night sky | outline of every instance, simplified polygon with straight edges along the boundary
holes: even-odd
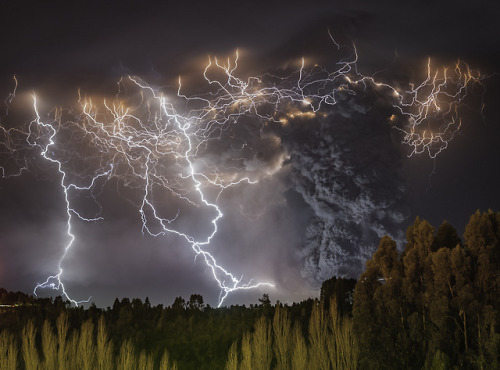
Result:
[[[399,1],[225,2],[182,3],[122,1],[118,2],[18,1],[0,0],[0,96],[5,100],[14,89],[14,74],[20,84],[9,110],[2,105],[0,125],[19,128],[34,119],[31,94],[36,93],[42,117],[48,117],[53,107],[76,105],[79,88],[83,95],[110,99],[117,94],[117,83],[123,76],[134,75],[168,95],[175,95],[179,76],[192,94],[206,89],[202,75],[210,54],[223,60],[240,50],[240,68],[235,72],[245,78],[268,73],[285,76],[298,69],[303,56],[307,66],[317,64],[336,71],[339,59],[348,56],[354,42],[359,58],[358,73],[398,87],[423,80],[429,56],[434,66],[452,65],[459,59],[488,77],[470,90],[460,109],[462,127],[435,161],[424,154],[408,158],[409,149],[400,144],[402,136],[390,127],[387,118],[392,112],[389,98],[372,90],[321,109],[325,116],[306,122],[297,119],[286,126],[266,129],[247,118],[205,151],[199,163],[227,164],[237,161],[232,155],[237,145],[244,174],[258,178],[258,184],[241,184],[225,190],[216,200],[223,214],[209,248],[220,264],[245,281],[268,281],[276,285],[232,293],[224,304],[254,303],[266,292],[273,301],[291,302],[317,296],[320,283],[334,274],[356,277],[376,246],[380,233],[390,233],[403,249],[403,231],[419,215],[437,226],[446,219],[462,233],[470,215],[478,209],[500,211],[500,178],[498,162],[500,155],[500,33],[497,7],[492,1],[454,2],[427,1],[409,4]],[[216,305],[220,291],[208,268],[183,239],[173,235],[154,237],[142,234],[137,189],[116,177],[100,185],[97,194],[103,220],[92,222],[74,221],[75,242],[63,263],[63,281],[70,296],[78,301],[90,297],[99,307],[111,305],[115,297],[149,297],[152,303],[172,304],[174,297],[200,293],[210,305]],[[15,153],[31,167],[20,176],[0,179],[0,287],[31,293],[36,284],[57,272],[57,264],[68,241],[65,228],[67,216],[57,167],[29,151]],[[180,212],[175,227],[205,236],[211,225],[204,210],[189,206],[165,193],[159,201],[169,218]],[[86,196],[71,199],[81,211],[95,214],[99,207]],[[0,145],[1,164],[12,166],[11,154]],[[78,158],[80,168],[91,167],[99,153],[91,153],[92,161]],[[340,55],[327,30],[337,41],[348,46]],[[80,149],[71,146],[60,152],[69,158]],[[55,296],[57,292],[38,290],[41,296]]]

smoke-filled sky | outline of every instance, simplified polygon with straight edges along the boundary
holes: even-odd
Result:
[[[53,123],[58,107],[64,108],[55,142],[47,156],[59,159],[67,181],[82,184],[101,173],[92,190],[69,194],[71,205],[87,219],[99,215],[103,220],[88,222],[71,218],[75,241],[64,258],[62,280],[70,297],[78,301],[90,297],[99,307],[111,305],[115,297],[149,297],[152,303],[172,304],[174,297],[200,293],[210,305],[218,305],[219,288],[201,254],[197,256],[186,239],[173,233],[155,237],[144,231],[140,209],[145,185],[133,170],[151,170],[155,183],[148,198],[173,229],[203,241],[212,231],[216,208],[203,204],[186,167],[188,163],[211,179],[251,179],[220,191],[214,186],[201,186],[209,202],[217,205],[224,216],[217,221],[217,232],[203,249],[210,252],[219,264],[246,283],[270,282],[275,285],[230,293],[223,304],[255,303],[264,292],[274,301],[292,302],[316,295],[321,282],[333,275],[357,277],[383,234],[392,235],[403,249],[404,231],[418,214],[437,226],[446,219],[462,232],[469,216],[477,209],[500,209],[498,160],[500,156],[500,76],[500,27],[492,1],[454,2],[347,1],[216,3],[122,2],[0,1],[0,95],[7,103],[0,109],[1,126],[27,129],[35,116],[32,94],[36,94],[41,121]],[[234,116],[224,125],[199,124],[207,131],[189,137],[201,146],[189,162],[178,157],[188,142],[182,131],[169,132],[155,154],[164,153],[149,163],[137,147],[128,152],[138,164],[127,169],[125,158],[110,150],[110,141],[93,142],[81,128],[82,112],[78,97],[91,97],[96,102],[119,100],[141,108],[133,113],[142,118],[156,112],[151,92],[121,77],[133,76],[175,102],[176,113],[185,118],[205,103],[176,98],[179,75],[185,95],[206,97],[214,88],[202,77],[209,56],[234,61],[235,49],[239,52],[238,68],[233,73],[244,81],[251,76],[262,76],[262,86],[283,91],[296,88],[302,56],[309,81],[327,76],[316,64],[331,72],[341,70],[357,53],[358,61],[347,77],[367,76],[379,83],[390,84],[391,89],[368,82],[343,94],[339,80],[329,80],[320,93],[313,83],[305,93],[318,94],[332,88],[339,89],[335,104],[324,103],[314,115],[296,101],[285,100],[271,104],[275,121],[261,118],[271,108],[264,106],[233,121]],[[18,142],[23,135],[1,133],[0,156],[6,178],[0,179],[0,287],[31,292],[35,286],[58,272],[58,263],[68,242],[66,205],[57,164],[41,157],[41,149],[49,143],[49,129],[38,126],[22,147]],[[417,85],[426,79],[428,57],[433,67],[453,66],[459,59],[488,77],[468,87],[468,94],[458,107],[462,125],[435,160],[425,153],[409,156],[413,148],[402,143],[409,118],[396,109],[394,91],[405,92],[413,81]],[[19,176],[7,177],[26,162],[30,168]],[[36,291],[43,296],[59,294],[46,288]],[[147,222],[152,234],[159,231],[157,222]],[[153,219],[152,209],[147,207],[143,217]],[[15,86],[14,74],[18,82],[15,98],[9,101]],[[113,176],[103,176],[113,163]]]

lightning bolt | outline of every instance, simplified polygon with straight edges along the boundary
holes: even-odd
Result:
[[[427,75],[421,83],[402,90],[359,73],[356,66],[358,55],[354,44],[348,56],[337,63],[339,67],[332,72],[318,65],[307,67],[303,58],[299,69],[286,76],[265,75],[244,80],[237,76],[239,53],[223,63],[210,56],[203,73],[208,90],[202,94],[190,95],[185,92],[180,77],[177,93],[168,98],[138,77],[129,76],[118,81],[118,93],[114,99],[96,103],[92,99],[80,96],[78,111],[55,109],[53,119],[41,119],[36,98],[33,94],[33,109],[35,117],[26,130],[9,130],[0,125],[2,137],[1,144],[13,152],[11,138],[15,132],[24,137],[26,144],[57,169],[66,207],[66,230],[68,241],[58,263],[58,273],[50,276],[42,283],[36,285],[34,293],[43,288],[56,289],[76,306],[90,300],[78,301],[70,298],[63,283],[63,264],[76,239],[71,226],[74,218],[89,222],[102,221],[102,216],[86,217],[75,209],[71,200],[76,193],[89,192],[94,202],[100,206],[94,190],[114,177],[140,194],[137,206],[143,233],[158,237],[170,234],[182,238],[192,249],[196,259],[200,258],[208,268],[219,288],[218,307],[232,292],[274,285],[269,282],[256,282],[237,277],[219,264],[209,249],[224,213],[216,202],[223,190],[244,183],[252,184],[259,181],[259,176],[248,177],[238,159],[226,164],[211,164],[203,159],[212,144],[233,138],[232,128],[244,123],[242,118],[250,118],[263,130],[269,124],[284,125],[295,118],[310,119],[329,116],[330,109],[341,101],[338,97],[353,96],[377,90],[393,103],[395,114],[388,118],[395,130],[402,133],[402,143],[410,148],[409,156],[426,153],[433,159],[446,148],[461,125],[459,108],[471,85],[482,81],[483,75],[473,71],[463,62],[458,62],[453,69],[432,70],[430,59],[427,64]],[[182,215],[180,210],[168,216],[154,196],[155,189],[162,189],[187,205],[202,208],[209,213],[210,230],[202,237],[182,229],[175,223]],[[6,101],[7,109],[15,95],[17,83]],[[85,157],[86,165],[81,170],[77,164],[79,156]],[[339,51],[341,46],[329,35]],[[18,175],[28,167],[24,165]],[[217,195],[209,195],[213,189]]]
[[[76,305],[89,301],[91,297],[86,300],[81,301],[77,301],[71,298],[67,293],[64,285],[61,280],[63,272],[62,263],[73,244],[75,240],[75,236],[72,232],[72,219],[74,215],[87,222],[96,221],[102,219],[101,217],[91,218],[85,218],[72,207],[70,201],[70,191],[75,190],[87,190],[91,189],[99,177],[107,176],[111,173],[112,167],[107,171],[97,175],[93,178],[88,186],[78,186],[72,183],[68,184],[66,182],[67,175],[63,168],[61,160],[52,158],[49,151],[55,143],[54,139],[57,133],[56,128],[49,123],[42,122],[37,106],[37,100],[35,95],[33,95],[33,109],[36,115],[35,122],[41,132],[43,132],[47,139],[45,144],[36,142],[37,136],[34,141],[29,141],[30,145],[36,146],[40,148],[40,155],[45,159],[55,164],[60,175],[61,179],[60,185],[63,191],[66,207],[67,221],[66,232],[69,237],[69,241],[66,245],[58,264],[58,273],[47,278],[43,283],[37,284],[33,291],[36,296],[38,288],[50,288],[61,291],[63,297],[64,297]],[[28,138],[33,138],[31,130]]]
[[[24,145],[18,143],[23,141],[25,134],[23,131],[15,127],[7,128],[2,124],[2,120],[8,116],[10,107],[15,98],[18,87],[18,81],[15,75],[13,77],[14,83],[14,87],[7,97],[4,101],[5,109],[3,114],[0,118],[0,155],[3,155],[3,159],[0,165],[0,172],[3,178],[18,177],[25,171],[28,169],[28,165],[25,159],[20,156],[19,153]],[[16,171],[11,172],[13,166]],[[10,159],[13,163],[9,163]]]

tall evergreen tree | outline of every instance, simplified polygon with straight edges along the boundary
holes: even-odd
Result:
[[[225,365],[225,370],[237,370],[239,361],[238,360],[238,342],[234,341],[231,346],[229,351],[228,358]]]
[[[97,352],[96,356],[97,368],[99,370],[108,370],[113,368],[113,343],[109,340],[106,327],[105,322],[104,316],[101,316],[99,320],[97,333],[97,337],[96,346]]]
[[[57,358],[58,369],[64,369],[69,367],[69,362],[67,344],[69,323],[68,322],[68,316],[66,312],[62,312],[57,319],[56,324],[58,345]]]
[[[434,242],[434,229],[427,221],[417,218],[414,224],[407,229],[407,242],[402,259],[404,275],[402,282],[402,290],[404,298],[408,307],[408,315],[407,320],[409,337],[411,342],[412,354],[412,362],[425,358],[428,348],[428,344],[430,335],[429,318],[429,307],[432,303],[428,289],[432,284],[431,257],[430,255],[432,246]]]
[[[479,210],[471,217],[464,234],[464,242],[466,250],[471,257],[472,269],[472,284],[474,292],[474,299],[470,302],[467,311],[463,314],[468,316],[469,335],[470,345],[477,348],[474,358],[469,360],[474,362],[483,369],[484,364],[498,363],[498,335],[500,318],[500,214],[489,211],[481,214]]]
[[[291,332],[291,323],[287,309],[277,304],[275,308],[275,313],[273,319],[274,347],[274,351],[276,359],[276,370],[286,370],[290,368],[290,353],[292,349]]]
[[[94,338],[94,326],[91,320],[87,319],[82,325],[80,329],[80,335],[78,345],[78,356],[77,361],[81,366],[82,370],[90,370],[95,369],[96,365],[96,348]]]
[[[42,329],[42,348],[44,357],[43,368],[49,370],[56,369],[57,361],[57,339],[55,334],[54,334],[52,326],[48,320],[45,320]]]
[[[318,300],[315,300],[312,309],[309,324],[309,364],[312,368],[320,370],[325,370],[329,369],[329,360],[328,349],[326,343],[327,331],[325,330],[328,322],[321,304]]]
[[[404,303],[402,291],[402,267],[396,247],[396,243],[389,237],[385,236],[381,240],[379,246],[372,259],[367,262],[365,271],[361,276],[355,288],[353,312],[354,330],[359,340],[361,355],[360,368],[378,368],[378,364],[386,363],[388,368],[405,368],[411,360],[411,347],[408,342],[407,327],[407,309]]]
[[[272,344],[271,327],[266,316],[262,316],[256,321],[254,332],[252,338],[252,346],[253,368],[260,370],[265,370],[270,369],[271,365],[272,357]]]
[[[435,238],[431,248],[432,251],[436,251],[441,248],[445,247],[446,248],[453,249],[457,245],[462,243],[455,228],[445,220],[439,227],[436,232]]]
[[[40,360],[38,352],[36,346],[36,330],[33,321],[29,321],[23,330],[22,337],[22,354],[26,370],[37,370],[40,365]]]
[[[10,333],[4,330],[0,334],[0,369],[11,370],[18,370],[18,350],[16,342],[14,336]]]

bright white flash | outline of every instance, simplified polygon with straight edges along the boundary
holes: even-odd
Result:
[[[402,135],[402,142],[410,147],[410,155],[426,153],[433,158],[445,149],[461,126],[458,108],[472,83],[480,82],[482,77],[460,62],[451,70],[433,71],[429,61],[426,78],[420,84],[401,89],[360,74],[356,69],[357,53],[354,47],[352,58],[339,62],[337,70],[329,71],[316,65],[308,69],[303,59],[300,69],[288,76],[265,75],[244,80],[237,77],[238,53],[225,64],[211,58],[202,74],[207,82],[206,93],[192,96],[185,93],[180,79],[177,94],[167,97],[138,77],[130,76],[119,81],[120,90],[115,99],[95,102],[87,98],[80,98],[78,111],[56,111],[52,118],[42,118],[35,95],[33,99],[34,118],[25,131],[16,130],[16,134],[23,133],[26,143],[47,161],[53,163],[58,171],[66,206],[68,240],[58,264],[58,272],[36,286],[33,293],[42,288],[54,288],[76,305],[86,301],[71,299],[63,283],[63,265],[76,237],[72,230],[73,217],[86,221],[98,221],[102,217],[86,217],[73,206],[75,196],[83,192],[90,193],[97,205],[93,190],[113,177],[140,194],[137,210],[142,223],[142,232],[158,237],[169,234],[182,238],[205,263],[220,289],[218,306],[231,292],[273,285],[269,282],[255,282],[238,277],[219,264],[209,248],[224,213],[216,202],[223,189],[245,182],[251,184],[260,179],[247,177],[243,168],[214,164],[203,160],[203,154],[210,146],[229,138],[229,129],[250,119],[264,127],[268,123],[284,125],[295,118],[312,119],[317,116],[326,117],[332,106],[340,103],[342,94],[357,95],[368,89],[379,89],[393,105],[400,118],[392,115],[389,120]],[[203,236],[176,226],[176,220],[183,215],[180,209],[167,216],[154,193],[159,189],[171,197],[203,210],[211,229]],[[0,125],[1,144],[13,154],[12,131]],[[84,169],[73,162],[78,147],[86,147],[78,155],[85,153],[87,162]],[[19,175],[28,165],[22,165],[14,175]],[[15,95],[16,89],[6,102],[7,108]],[[5,169],[1,167],[3,175],[7,177]]]

